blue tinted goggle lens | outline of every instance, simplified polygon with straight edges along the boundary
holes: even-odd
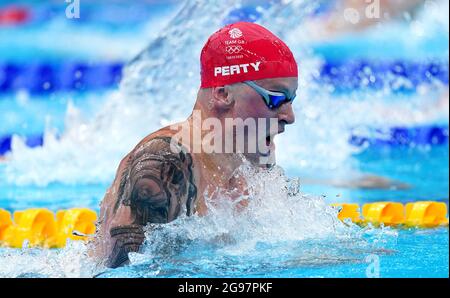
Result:
[[[278,91],[271,90],[267,90],[253,82],[254,81],[245,81],[244,84],[246,84],[252,88],[259,94],[260,94],[262,98],[268,107],[270,109],[274,109],[279,108],[282,104],[288,102],[292,102],[295,98],[295,94],[292,98],[288,98],[285,93]]]
[[[273,108],[277,108],[286,102],[291,102],[295,99],[295,95],[291,98],[287,98],[287,96],[285,95],[269,95],[270,101],[270,107]]]

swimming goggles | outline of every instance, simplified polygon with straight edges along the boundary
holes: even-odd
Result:
[[[275,109],[279,108],[282,104],[291,102],[295,99],[296,95],[295,95],[290,98],[284,93],[283,92],[279,92],[267,90],[253,82],[254,81],[244,81],[243,83],[251,87],[260,95],[261,95],[264,101],[269,108],[270,109]]]

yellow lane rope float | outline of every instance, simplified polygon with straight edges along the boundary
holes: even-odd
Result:
[[[355,204],[332,204],[340,209],[337,217],[341,220],[350,219],[352,222],[364,225],[370,223],[375,226],[381,225],[399,227],[399,226],[423,228],[431,228],[441,226],[448,226],[449,220],[447,217],[447,204],[440,202],[422,201],[404,204],[394,202],[379,202],[364,204],[362,210],[362,218],[361,215],[359,205]]]
[[[0,246],[4,246],[16,248],[21,248],[25,246],[32,247],[60,248],[65,246],[68,239],[77,240],[86,240],[95,233],[97,216],[96,212],[86,208],[75,208],[67,210],[61,210],[56,213],[56,220],[53,213],[47,209],[39,208],[20,211],[16,211],[13,216],[14,220],[12,223],[10,213],[4,210],[0,209]]]
[[[0,208],[0,246],[16,248],[29,247],[61,248],[65,246],[68,240],[87,240],[95,234],[97,215],[95,211],[85,208],[75,208],[57,211],[56,216],[50,210],[42,208],[36,208],[13,212],[13,221],[9,212]],[[448,226],[449,222],[447,215],[447,205],[441,202],[422,201],[405,204],[394,202],[378,202],[365,204],[362,208],[362,215],[359,204],[350,204],[340,203],[331,205],[339,209],[338,218],[343,221],[349,221],[361,225],[371,224],[375,226],[382,225],[396,227],[430,228],[442,226]]]

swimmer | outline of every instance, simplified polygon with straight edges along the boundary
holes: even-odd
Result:
[[[169,223],[181,215],[205,215],[207,211],[205,196],[214,199],[211,189],[220,189],[238,197],[246,194],[245,180],[236,174],[236,170],[246,161],[255,167],[272,168],[276,162],[274,139],[276,135],[284,132],[286,126],[294,123],[295,117],[292,105],[298,85],[298,67],[293,55],[287,45],[272,33],[260,25],[240,21],[222,28],[211,36],[203,47],[200,59],[201,67],[201,83],[192,114],[184,121],[161,129],[145,137],[120,163],[114,180],[102,201],[97,233],[89,253],[104,266],[115,268],[129,263],[128,253],[139,251],[145,238],[144,227],[150,223]],[[370,176],[368,180],[363,178],[356,181],[329,181],[325,183],[354,188],[390,188],[391,181]],[[250,125],[240,132],[236,127],[227,127],[227,120],[254,120],[255,126]],[[212,119],[217,122],[220,129],[204,130],[204,123]],[[220,139],[227,134],[232,136],[232,143],[221,142],[216,146],[216,137]],[[214,141],[214,150],[204,150],[205,139]],[[242,200],[238,207],[246,207],[246,201]],[[272,125],[262,125],[272,121]]]
[[[92,244],[91,254],[105,266],[115,268],[129,263],[128,253],[139,251],[144,239],[144,226],[150,223],[169,223],[182,214],[191,215],[195,213],[203,215],[207,212],[203,194],[211,187],[244,193],[244,182],[235,175],[235,171],[245,160],[257,167],[267,168],[275,165],[275,154],[274,137],[295,121],[292,105],[298,85],[298,67],[292,53],[284,42],[260,25],[240,21],[222,28],[211,36],[203,47],[201,55],[201,83],[192,115],[183,122],[159,130],[148,135],[120,162],[115,179],[102,200],[97,234]],[[199,152],[194,149],[207,136],[221,137],[227,133],[233,136],[231,143],[219,145],[214,152]],[[243,145],[238,142],[238,130],[226,126],[227,119],[236,120],[254,120],[256,124],[253,131],[250,125],[243,131]],[[202,125],[196,122],[195,115],[199,115],[203,119],[215,119],[221,126],[221,130],[203,131]],[[190,142],[178,137],[184,128],[188,133]],[[194,138],[195,133],[200,133],[200,141]],[[274,125],[262,125],[271,119]],[[253,148],[250,139],[257,142]]]

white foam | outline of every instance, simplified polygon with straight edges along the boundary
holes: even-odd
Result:
[[[205,216],[182,217],[169,224],[154,224],[147,227],[145,247],[142,252],[132,254],[130,265],[153,264],[155,272],[164,272],[170,265],[166,262],[173,262],[185,251],[193,250],[187,266],[195,264],[207,272],[207,268],[220,267],[223,260],[229,257],[244,257],[245,263],[232,266],[242,266],[242,270],[265,262],[268,257],[274,258],[275,262],[286,262],[285,256],[289,254],[289,259],[301,260],[302,264],[326,265],[330,263],[330,258],[337,262],[348,262],[350,256],[354,259],[360,258],[362,254],[377,250],[386,245],[386,240],[395,241],[397,235],[395,231],[387,230],[362,229],[354,224],[345,224],[336,218],[338,210],[328,205],[323,198],[307,196],[301,193],[297,181],[287,178],[279,166],[267,171],[244,165],[238,172],[247,182],[249,192],[248,196],[233,199],[229,193],[217,190],[215,200],[210,200],[206,197],[209,213]],[[248,206],[243,209],[237,208],[241,199],[249,201]],[[326,251],[331,242],[337,244],[332,254]],[[176,270],[181,271],[185,270],[182,265]],[[186,261],[181,259],[180,264]],[[369,241],[367,235],[371,235]],[[300,262],[295,266],[301,266]]]
[[[208,215],[201,217],[197,215],[189,217],[183,216],[168,224],[149,224],[146,228],[146,240],[140,253],[130,253],[131,266],[104,272],[104,268],[97,267],[94,261],[87,257],[87,246],[81,242],[70,242],[66,248],[58,250],[32,249],[6,249],[0,252],[0,277],[91,277],[97,274],[101,276],[151,277],[160,274],[185,274],[189,269],[185,267],[181,254],[185,251],[193,250],[193,255],[189,259],[187,266],[195,265],[206,274],[218,274],[212,269],[224,266],[224,258],[237,257],[233,266],[239,267],[242,275],[253,266],[266,263],[268,257],[272,258],[275,266],[299,267],[312,264],[323,266],[356,261],[366,254],[385,248],[386,241],[397,240],[397,231],[383,229],[361,228],[351,223],[345,224],[336,218],[338,210],[329,206],[323,198],[303,195],[297,180],[287,178],[279,166],[269,170],[257,169],[245,163],[235,174],[246,180],[248,195],[237,198],[230,193],[219,189],[211,191],[205,198],[208,206]],[[248,207],[238,208],[240,200],[248,200]]]
[[[37,277],[71,278],[84,277],[92,277],[96,271],[95,263],[90,260],[87,256],[87,246],[82,242],[78,241],[68,242],[68,245],[63,249],[56,250],[36,248],[13,249],[3,248],[0,251],[0,278],[26,277],[30,278]]]

